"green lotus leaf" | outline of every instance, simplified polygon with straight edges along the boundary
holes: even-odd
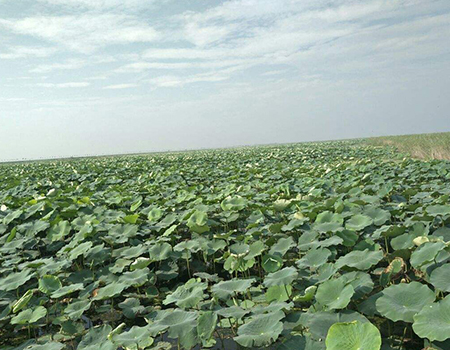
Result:
[[[116,346],[120,346],[127,350],[137,350],[144,349],[149,347],[153,344],[154,340],[150,335],[147,327],[133,326],[129,331],[118,334],[115,334],[110,337],[110,339],[114,344]]]
[[[264,284],[266,287],[277,286],[289,285],[298,277],[298,273],[296,269],[293,267],[287,267],[285,268],[273,273],[269,273],[264,280]]]
[[[349,303],[354,293],[354,289],[352,285],[347,283],[342,279],[332,279],[320,284],[315,295],[317,302],[331,310],[334,309],[342,309],[346,307]]]
[[[443,250],[447,246],[442,242],[429,242],[423,244],[414,251],[411,256],[410,261],[411,265],[415,268],[419,268],[423,265],[431,262],[435,259],[439,252]]]
[[[325,312],[321,311],[312,313],[309,312],[301,314],[299,323],[308,328],[311,334],[312,338],[316,340],[325,339],[328,333],[329,329],[333,324],[343,322],[348,322],[359,321],[363,323],[369,322],[366,317],[356,312],[352,311],[345,310],[338,313],[330,312]]]
[[[24,350],[62,350],[65,346],[65,345],[58,342],[51,341],[53,342],[47,342],[43,344],[35,344],[25,347]]]
[[[12,309],[13,312],[16,313],[26,307],[33,295],[33,290],[28,290],[22,297],[13,304]]]
[[[269,287],[265,293],[266,299],[269,303],[273,301],[281,302],[289,300],[289,299],[292,294],[292,286],[290,285],[276,285]]]
[[[113,282],[113,283],[99,289],[98,290],[96,295],[93,300],[100,300],[109,299],[114,297],[119,294],[121,294],[123,290],[129,287],[129,284],[117,282]],[[136,270],[139,271],[141,270]]]
[[[380,350],[382,341],[380,332],[372,323],[363,323],[358,321],[354,321],[349,323],[336,323],[330,327],[326,340],[326,346],[327,350]]]
[[[49,295],[55,292],[61,288],[62,286],[61,282],[58,277],[50,275],[45,275],[39,279],[39,290],[43,293]]]
[[[444,341],[450,338],[450,295],[448,295],[439,302],[424,306],[420,312],[414,316],[414,321],[413,328],[414,332],[422,338],[426,338],[432,341]]]
[[[294,298],[294,301],[299,302],[310,302],[314,297],[317,290],[317,286],[311,286],[306,288],[303,294],[296,295]]]
[[[124,316],[130,319],[134,319],[138,314],[144,312],[145,308],[145,307],[141,305],[139,299],[133,298],[127,298],[126,300],[121,303],[117,304],[122,309]]]
[[[371,251],[367,249],[362,251],[355,250],[338,259],[335,264],[338,269],[343,268],[341,267],[346,266],[360,270],[368,270],[373,266],[377,264],[383,259],[383,253],[381,250]]]
[[[69,234],[71,230],[71,226],[69,222],[65,220],[59,222],[54,226],[51,227],[49,231],[47,236],[51,241],[55,241],[62,240]]]
[[[238,336],[233,339],[240,345],[248,348],[266,346],[277,340],[283,329],[283,324],[279,321],[286,315],[281,311],[258,315],[251,318],[252,319],[238,328]]]
[[[92,242],[85,242],[78,245],[72,250],[69,252],[68,257],[71,261],[76,259],[80,256],[83,255],[85,256],[88,251],[89,251],[93,244]]]
[[[450,292],[450,265],[449,263],[441,266],[437,268],[431,273],[430,280],[431,284],[437,289],[444,292]]]
[[[0,279],[0,291],[9,291],[14,290],[18,288],[24,284],[33,277],[33,272],[29,269],[25,269],[21,271],[16,273],[10,273],[5,277]]]
[[[198,318],[197,323],[197,333],[199,338],[204,346],[214,342],[210,341],[212,337],[217,325],[218,318],[216,313],[211,311],[207,311],[201,313]]]
[[[152,261],[151,259],[142,257],[138,257],[130,266],[130,270],[132,271],[134,270],[146,268]]]
[[[67,316],[68,317],[73,320],[78,320],[84,312],[88,310],[91,306],[91,301],[89,300],[79,300],[70,304],[65,308],[64,312]]]
[[[384,224],[388,221],[390,220],[391,216],[390,212],[386,210],[384,210],[378,207],[370,207],[364,210],[364,214],[368,216],[373,219],[373,224],[377,226],[380,226]]]
[[[295,245],[294,241],[292,237],[288,237],[286,238],[280,238],[271,248],[269,252],[269,254],[273,255],[277,255],[281,257],[283,257],[288,251],[290,249],[295,246]]]
[[[49,229],[50,225],[48,222],[40,220],[36,220],[32,222],[27,222],[18,226],[19,229],[25,236],[32,237],[39,233],[45,231],[48,227]]]
[[[353,216],[348,220],[346,221],[345,226],[347,229],[357,231],[361,231],[365,229],[367,227],[373,224],[373,219],[370,217],[366,215],[360,214],[358,214]]]
[[[118,282],[117,280],[117,284],[123,284],[127,286],[130,286],[139,287],[143,285],[147,282],[149,281],[150,270],[147,268],[144,268],[140,269],[125,273],[120,276]]]
[[[426,208],[426,212],[431,215],[434,216],[439,216],[437,215],[443,216],[450,215],[450,205],[431,205]]]
[[[27,309],[22,311],[17,315],[11,319],[11,324],[30,324],[35,323],[45,316],[47,315],[47,310],[46,308],[42,306],[38,306],[37,308],[33,309]]]
[[[234,197],[229,197],[225,198],[221,203],[221,206],[222,210],[227,211],[240,211],[244,209],[247,205],[247,201],[245,198],[238,196]]]
[[[83,283],[75,283],[77,284],[72,284],[68,286],[61,287],[51,294],[51,298],[58,298],[74,293],[74,292],[82,290],[84,287]]]
[[[262,266],[265,271],[271,273],[278,271],[283,265],[283,259],[279,255],[275,255],[265,254],[262,258]]]
[[[78,345],[77,350],[116,350],[117,348],[108,338],[109,333],[111,333],[112,329],[110,325],[104,325],[99,327],[91,328],[89,331],[82,339]]]
[[[321,266],[327,262],[331,254],[330,250],[326,248],[315,248],[317,249],[312,249],[307,252],[303,258],[298,261],[297,262],[298,267],[301,268],[317,268]]]
[[[193,232],[201,234],[209,230],[209,226],[207,224],[208,219],[207,214],[206,212],[201,211],[197,210],[190,216],[187,222],[187,225]]]
[[[223,317],[227,318],[242,319],[246,314],[250,313],[250,310],[246,310],[238,306],[235,305],[230,307],[220,309],[216,311],[217,314]]]
[[[169,330],[169,337],[175,339],[187,334],[196,329],[196,321],[198,316],[196,312],[188,312],[180,310],[175,310],[165,314],[158,322],[159,326]]]
[[[219,282],[211,287],[212,294],[221,299],[226,299],[233,295],[237,293],[242,293],[249,289],[255,280],[253,279],[231,279],[231,280]]]
[[[393,285],[383,290],[382,295],[376,302],[376,308],[379,313],[393,321],[402,321],[411,323],[414,321],[413,316],[422,310],[423,307],[431,303],[435,300],[435,293],[425,285],[415,281],[408,284],[404,283]]]
[[[179,287],[171,294],[167,296],[163,303],[164,305],[168,305],[174,303],[179,307],[185,309],[192,308],[196,306],[201,301],[205,299],[206,296],[203,291],[207,288],[207,284],[198,282],[196,279],[192,279],[185,284]]]
[[[359,299],[370,293],[374,287],[374,283],[371,277],[368,273],[357,271],[344,274],[341,278],[345,281],[353,286],[355,292],[353,296],[354,299]]]
[[[164,212],[162,209],[158,208],[153,208],[148,212],[147,217],[150,222],[156,222],[160,220],[164,214]]]

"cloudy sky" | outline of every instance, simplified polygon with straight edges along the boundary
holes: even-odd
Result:
[[[445,0],[75,0],[0,0],[0,160],[170,150],[347,138],[392,134],[450,131],[450,1]]]

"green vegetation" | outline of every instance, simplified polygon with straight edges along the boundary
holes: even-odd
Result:
[[[256,349],[264,347],[279,350],[448,350],[450,346],[450,162],[435,160],[429,162],[401,156],[391,148],[372,147],[361,140],[177,153],[8,164],[0,169],[0,350],[41,350]]]
[[[391,136],[370,138],[366,140],[370,145],[381,146],[390,146],[394,147],[403,153],[408,154],[415,158],[423,159],[427,160],[431,159],[450,160],[450,132],[443,133],[438,133],[413,135]]]

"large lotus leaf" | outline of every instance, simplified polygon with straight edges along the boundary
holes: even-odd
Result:
[[[20,231],[24,233],[25,236],[33,237],[34,236],[38,233],[44,231],[51,226],[48,222],[40,220],[36,220],[32,222],[27,222],[23,224],[18,227]]]
[[[60,350],[64,348],[66,346],[65,345],[58,342],[57,342],[51,341],[53,342],[49,342],[42,344],[34,344],[26,347],[24,350]]]
[[[151,346],[155,340],[149,334],[148,327],[133,326],[129,331],[118,334],[114,334],[109,338],[114,344],[116,346],[120,346],[126,350],[137,350],[144,349]]]
[[[347,310],[339,313],[327,312],[302,313],[300,320],[301,324],[309,329],[313,339],[317,340],[321,339],[325,339],[328,333],[329,328],[334,324],[340,322],[350,322],[358,320],[363,323],[369,322],[366,317],[356,312]]]
[[[207,311],[200,314],[197,321],[197,333],[199,338],[204,346],[212,343],[211,338],[216,327],[218,319],[217,313],[211,311]]]
[[[122,310],[125,317],[126,317],[130,319],[134,319],[138,313],[144,312],[145,308],[145,307],[141,305],[139,299],[133,298],[127,298],[127,299],[118,305]]]
[[[421,266],[425,264],[433,261],[441,250],[442,250],[447,246],[442,242],[429,242],[423,244],[414,251],[411,256],[410,261],[411,265],[415,268],[419,268]]]
[[[431,205],[426,208],[426,212],[431,215],[434,216],[435,216],[442,215],[440,216],[450,215],[450,205]]]
[[[316,223],[332,223],[332,222],[336,223],[343,224],[344,220],[343,216],[341,214],[337,213],[333,213],[329,211],[325,211],[318,214],[315,220]]]
[[[271,273],[278,271],[283,265],[283,259],[279,255],[275,255],[265,254],[262,258],[262,266],[265,271]]]
[[[33,290],[30,289],[18,300],[12,305],[12,310],[15,314],[16,313],[26,307],[33,295]]]
[[[64,220],[59,222],[54,226],[51,227],[48,233],[47,237],[53,241],[61,240],[70,233],[71,229],[71,226],[69,222]]]
[[[221,203],[221,208],[225,211],[240,211],[244,209],[247,205],[247,201],[245,198],[238,196],[234,197],[228,197],[224,199]]]
[[[380,350],[382,341],[380,332],[372,323],[363,323],[358,321],[354,321],[349,323],[336,323],[330,327],[327,335],[326,342],[327,350]]]
[[[272,313],[257,315],[243,325],[238,328],[238,336],[233,339],[240,345],[249,348],[252,347],[256,347],[267,346],[277,340],[283,329],[283,324],[279,321],[285,316],[282,311],[272,312]]]
[[[64,312],[70,319],[75,320],[79,319],[83,313],[89,309],[91,305],[91,301],[89,300],[79,300],[70,304],[65,308]]]
[[[384,224],[389,220],[390,220],[391,216],[390,212],[377,207],[370,207],[364,210],[364,214],[368,216],[373,219],[373,224],[377,226],[380,226]]]
[[[319,285],[315,297],[317,302],[331,310],[334,309],[342,309],[346,307],[349,303],[354,293],[354,289],[351,284],[347,284],[342,278],[338,279],[329,280]]]
[[[351,230],[360,231],[369,226],[373,223],[373,219],[370,217],[366,215],[360,214],[358,214],[353,216],[348,220],[346,221],[345,226],[347,229]]]
[[[192,279],[185,284],[179,287],[171,294],[167,296],[163,303],[164,305],[168,305],[174,303],[179,307],[185,309],[196,307],[199,302],[203,300],[206,296],[203,291],[207,288],[207,283],[201,283],[194,279]]]
[[[353,298],[355,299],[359,299],[370,293],[373,289],[374,283],[372,279],[368,273],[357,271],[347,273],[342,276],[346,283],[350,283],[353,287],[355,291]]]
[[[190,216],[187,222],[187,225],[193,232],[201,234],[209,230],[209,228],[207,224],[208,216],[207,218],[207,213],[202,211],[197,210]]]
[[[53,293],[59,290],[62,286],[62,285],[58,277],[50,275],[45,275],[39,279],[39,290],[43,293],[48,295]]]
[[[240,293],[244,292],[250,288],[252,284],[255,280],[253,279],[231,279],[231,280],[219,282],[211,287],[212,294],[221,299],[226,299],[235,294],[236,293]]]
[[[172,247],[170,244],[163,242],[165,243],[158,243],[150,247],[149,251],[150,257],[151,260],[156,261],[161,261],[169,258],[172,251]]]
[[[149,210],[147,216],[148,220],[153,223],[156,222],[161,219],[164,214],[164,212],[162,209],[154,207]]]
[[[78,283],[74,284],[70,284],[72,285],[62,287],[58,289],[54,292],[51,295],[52,298],[59,298],[83,289],[84,287],[83,283]]]
[[[9,291],[14,290],[18,288],[24,284],[33,277],[33,272],[29,269],[25,269],[20,272],[8,274],[6,277],[0,279],[0,291]]]
[[[124,285],[138,287],[143,285],[147,282],[149,281],[150,270],[147,268],[144,268],[136,270],[129,272],[127,272],[121,275],[117,283],[122,284],[126,284]]]
[[[289,285],[298,277],[298,273],[296,269],[293,267],[287,267],[283,269],[273,273],[269,273],[264,280],[264,284],[266,287],[277,286]]]
[[[3,223],[6,225],[8,225],[12,222],[20,217],[23,212],[22,210],[17,210],[12,212],[11,212],[6,215],[3,219]]]
[[[374,265],[378,264],[378,262],[382,260],[383,256],[383,252],[381,250],[371,251],[367,249],[362,251],[355,250],[338,259],[335,264],[337,268],[341,268],[344,266],[355,268],[361,270],[368,270]]]
[[[450,292],[450,264],[445,264],[437,268],[431,273],[430,280],[431,284],[437,289],[444,292]]]
[[[38,321],[42,318],[47,315],[47,310],[46,308],[42,306],[38,306],[38,307],[32,310],[33,309],[27,309],[22,311],[17,315],[11,319],[11,324],[30,324],[34,323]]]
[[[230,307],[220,309],[216,311],[217,314],[223,317],[227,318],[231,318],[240,319],[250,312],[250,310],[246,310],[238,306],[235,305]]]
[[[114,282],[112,283],[99,289],[98,290],[94,298],[94,300],[101,300],[108,299],[114,297],[119,294],[125,289],[129,287],[129,285],[125,283]],[[141,270],[136,270],[139,271]]]
[[[432,341],[444,341],[450,338],[450,295],[446,295],[448,296],[439,302],[424,306],[420,312],[414,316],[414,321],[413,328],[414,332],[422,338],[427,338]]]
[[[160,326],[169,329],[169,337],[176,339],[177,338],[189,333],[196,328],[196,320],[198,316],[196,312],[188,312],[180,310],[176,310],[167,313],[157,322]]]
[[[323,223],[318,223],[314,224],[313,229],[321,233],[334,232],[336,232],[342,229],[343,229],[343,227],[341,223],[333,222],[327,222]]]
[[[267,302],[277,301],[281,302],[289,300],[289,299],[292,294],[292,286],[290,285],[275,285],[268,288],[265,294]]]
[[[72,250],[69,252],[68,256],[69,260],[73,260],[77,259],[80,255],[84,255],[89,251],[93,244],[92,242],[85,242],[78,245]]]
[[[312,339],[309,334],[305,336],[295,335],[290,336],[282,343],[276,347],[276,350],[325,350],[325,341],[319,341]]]
[[[317,268],[321,266],[326,263],[331,254],[330,250],[326,248],[319,248],[315,249],[312,249],[307,252],[303,258],[298,261],[297,262],[298,267],[301,268]]]
[[[77,350],[116,350],[117,346],[114,345],[108,338],[109,333],[111,333],[112,329],[110,325],[103,325],[103,326],[92,328],[89,331],[82,339],[78,345]]]
[[[274,255],[278,255],[282,257],[286,254],[288,250],[295,246],[295,245],[294,241],[292,237],[289,237],[285,238],[280,238],[271,248],[269,252],[269,254]]]
[[[382,291],[383,295],[376,300],[376,308],[379,313],[384,316],[395,322],[397,321],[414,322],[413,316],[423,309],[423,307],[435,300],[435,293],[425,285],[415,281],[408,284],[404,283],[390,286]]]

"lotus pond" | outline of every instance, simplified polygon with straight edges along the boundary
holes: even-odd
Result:
[[[204,151],[7,164],[0,167],[0,350],[31,350],[257,349],[296,350],[388,350],[450,349],[450,161],[420,161],[398,155],[388,148],[376,148],[357,141],[349,141]]]

